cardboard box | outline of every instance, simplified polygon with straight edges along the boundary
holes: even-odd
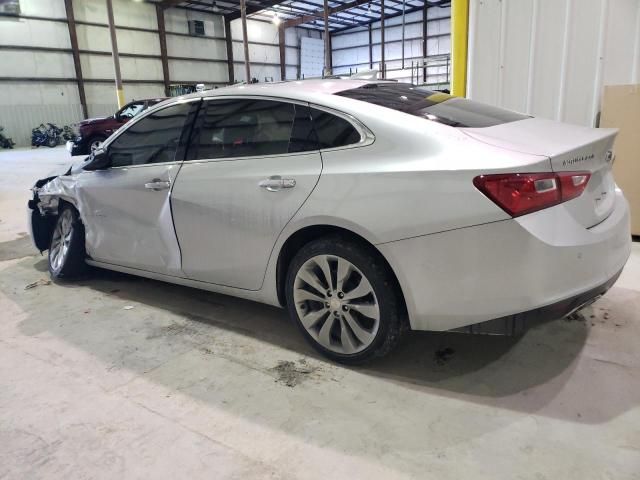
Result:
[[[620,129],[614,147],[614,152],[616,157],[613,169],[616,182],[623,191],[629,203],[631,211],[631,230],[633,235],[640,235],[640,85],[617,85],[615,86],[606,86],[604,90],[600,123],[600,127],[614,127]]]

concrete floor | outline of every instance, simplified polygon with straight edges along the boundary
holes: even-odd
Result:
[[[0,479],[71,478],[259,478],[320,479],[334,478],[541,479],[640,479],[640,245],[635,243],[632,258],[616,286],[578,321],[561,320],[537,327],[519,339],[419,333],[410,335],[395,354],[366,368],[347,368],[328,363],[313,353],[281,310],[228,297],[101,270],[78,283],[49,284],[45,257],[36,255],[27,238],[24,212],[30,184],[67,160],[64,149],[0,151]],[[449,355],[436,355],[449,347]]]

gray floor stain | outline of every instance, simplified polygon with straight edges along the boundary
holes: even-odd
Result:
[[[36,249],[33,245],[30,237],[24,232],[20,238],[6,242],[0,243],[0,261],[4,261],[33,256],[38,253]]]
[[[317,369],[317,367],[312,367],[307,364],[306,361],[300,361],[298,365],[291,361],[280,361],[277,365],[270,370],[276,374],[276,382],[281,383],[289,387],[295,387],[306,379],[309,375],[314,373]]]

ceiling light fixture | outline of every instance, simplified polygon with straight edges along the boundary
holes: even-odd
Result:
[[[281,22],[281,20],[277,11],[275,11],[273,15],[272,21],[274,25],[278,26]]]

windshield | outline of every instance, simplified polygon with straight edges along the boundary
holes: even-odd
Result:
[[[120,111],[119,116],[121,117],[132,118],[134,117],[144,109],[144,104],[140,103],[135,103],[137,104],[132,104],[125,107]]]
[[[373,83],[357,88],[338,92],[337,95],[362,101],[385,107],[455,127],[462,127],[477,128],[488,127],[530,118],[529,116],[454,96],[405,83]]]

